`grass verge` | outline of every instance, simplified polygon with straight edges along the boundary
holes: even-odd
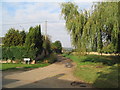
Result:
[[[42,67],[47,66],[57,61],[57,59],[56,54],[53,53],[48,56],[49,57],[44,58],[43,61],[40,61],[37,62],[37,64],[23,64],[19,63],[19,64],[8,63],[0,64],[0,70],[4,70],[13,69],[30,69]],[[49,61],[45,63],[43,62],[45,60]]]
[[[120,58],[116,56],[112,57],[114,56],[104,56],[94,55],[78,56],[63,54],[63,56],[64,56],[71,59],[78,64],[77,65],[77,66],[73,73],[75,73],[73,74],[81,80],[87,83],[89,83],[93,85],[93,87],[100,88],[117,88],[118,86],[118,76],[119,78],[118,74],[119,76],[118,71],[118,63],[119,63],[118,61]]]
[[[37,64],[15,64],[7,63],[6,64],[2,64],[1,63],[2,67],[0,67],[0,70],[4,70],[13,69],[19,69],[32,68],[30,69],[34,68],[37,68],[47,66],[49,65],[49,63],[45,63]],[[16,68],[17,67],[19,68]]]

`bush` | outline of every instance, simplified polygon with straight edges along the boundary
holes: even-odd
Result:
[[[22,59],[22,54],[24,54],[24,53],[21,49],[23,48],[21,47],[10,47],[9,51],[10,51],[11,54],[9,58],[12,59],[14,57],[16,59]]]
[[[45,59],[49,61],[47,62],[51,64],[57,61],[57,57],[56,54],[51,53],[53,54],[51,54]]]
[[[1,47],[2,49],[2,59],[5,60],[10,59],[12,55],[12,53],[11,53],[9,48],[7,47]]]
[[[51,47],[52,47],[53,52],[58,53],[62,53],[62,45],[60,41],[54,41],[56,42],[52,43]]]
[[[107,45],[109,46],[103,47],[102,52],[105,53],[112,53],[116,52],[115,49],[114,45],[112,44]]]

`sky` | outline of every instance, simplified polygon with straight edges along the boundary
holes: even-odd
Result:
[[[71,42],[70,36],[66,29],[65,24],[65,22],[63,18],[60,13],[61,11],[60,5],[62,2],[66,2],[71,1],[76,3],[79,7],[79,9],[84,9],[89,10],[91,6],[93,1],[99,1],[97,0],[85,0],[87,1],[82,0],[78,2],[77,0],[43,0],[24,0],[2,0],[2,2],[0,2],[0,12],[3,12],[0,15],[0,29],[1,31],[0,36],[5,36],[5,35],[10,28],[14,28],[20,30],[20,31],[24,29],[24,30],[28,32],[30,27],[32,26],[34,27],[39,24],[41,25],[42,33],[45,34],[45,22],[47,19],[47,33],[50,37],[52,42],[56,41],[57,40],[61,41],[63,47],[72,47]]]

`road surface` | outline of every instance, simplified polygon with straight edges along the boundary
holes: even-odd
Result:
[[[72,73],[75,67],[75,64],[66,58],[60,55],[58,55],[58,62],[55,63],[45,67],[33,69],[34,70],[25,71],[15,70],[17,71],[11,70],[3,71],[3,77],[2,75],[3,81],[3,88],[93,88],[89,85],[84,83],[85,86],[86,84],[86,87],[80,87],[80,85],[74,86],[73,86],[70,84],[74,81],[77,81],[82,82],[82,81],[77,79],[77,78],[73,76],[73,73]],[[64,63],[71,62],[73,66],[71,68],[67,68]]]

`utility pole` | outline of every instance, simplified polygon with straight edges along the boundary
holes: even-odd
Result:
[[[45,22],[45,43],[48,43],[46,42],[47,40],[47,19]],[[47,48],[45,44],[45,56],[49,55],[47,53]]]
[[[45,41],[47,37],[47,21],[45,21]]]

